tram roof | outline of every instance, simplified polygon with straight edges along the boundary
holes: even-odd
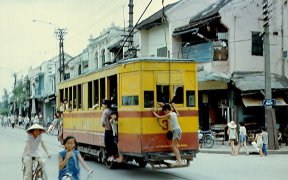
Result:
[[[142,57],[140,58],[135,58],[120,60],[115,63],[110,64],[103,67],[99,69],[95,70],[94,71],[79,75],[79,76],[63,81],[63,83],[68,82],[72,80],[77,80],[75,79],[81,78],[85,76],[89,76],[91,74],[115,67],[115,66],[119,65],[132,63],[139,62],[193,62],[191,63],[197,62],[193,59],[180,59],[176,58],[158,57]],[[60,84],[62,84],[61,81]]]
[[[170,61],[177,62],[197,62],[193,59],[181,59],[175,58],[159,57],[140,57],[142,58],[138,58],[126,59],[118,61],[116,64],[124,64],[132,62],[143,62],[148,61],[148,62],[152,61],[157,62],[172,62]]]

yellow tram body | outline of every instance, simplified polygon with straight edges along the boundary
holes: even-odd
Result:
[[[166,139],[166,133],[169,128],[167,120],[158,120],[151,112],[151,108],[155,106],[161,115],[161,108],[158,104],[161,94],[169,102],[175,93],[175,89],[180,87],[182,91],[182,101],[175,104],[180,114],[178,120],[182,130],[182,138],[180,142],[179,150],[184,153],[183,158],[189,161],[195,156],[198,149],[198,112],[197,67],[196,62],[191,60],[156,58],[138,58],[121,61],[104,67],[92,73],[86,74],[74,79],[69,80],[59,83],[58,88],[58,105],[66,98],[68,103],[63,120],[63,136],[73,135],[79,143],[79,147],[80,151],[97,156],[102,160],[105,152],[104,141],[104,129],[101,125],[101,121],[102,109],[100,108],[102,99],[110,99],[117,93],[118,127],[119,151],[126,156],[153,163],[158,160],[174,159],[169,152],[173,152],[171,146],[171,141]],[[99,104],[98,108],[93,108],[94,104]]]

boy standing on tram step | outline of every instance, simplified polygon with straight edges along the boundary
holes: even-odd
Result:
[[[107,154],[108,158],[107,161],[112,161],[115,159],[113,155],[115,150],[112,148],[116,145],[114,145],[114,140],[112,128],[110,123],[111,113],[111,101],[106,99],[105,98],[102,102],[103,111],[101,119],[102,127],[105,128],[104,139],[104,143],[107,150]]]
[[[118,137],[118,112],[116,111],[112,111],[111,113],[111,117],[110,121],[113,133],[114,141],[114,142],[116,146],[114,148],[118,150],[118,156],[119,154],[118,158],[114,159],[115,162],[121,163],[125,160],[124,159],[123,155],[119,152]],[[116,155],[116,152],[115,153]]]
[[[175,152],[176,160],[176,161],[173,165],[172,163],[172,167],[177,166],[183,166],[184,164],[182,161],[179,149],[178,150],[179,141],[181,140],[181,136],[182,132],[178,122],[178,120],[177,116],[179,116],[178,110],[176,108],[174,103],[171,103],[172,106],[175,111],[176,112],[173,112],[170,105],[168,104],[164,104],[162,108],[162,111],[164,111],[165,115],[161,116],[159,116],[156,112],[154,108],[152,108],[152,112],[154,116],[155,116],[159,119],[167,119],[168,117],[170,127],[172,131],[173,135],[172,140],[172,147],[174,154]]]

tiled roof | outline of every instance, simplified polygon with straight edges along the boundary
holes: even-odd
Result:
[[[232,84],[234,84],[236,88],[237,88],[242,91],[247,91],[264,90],[265,88],[265,73],[263,72],[234,72],[231,79],[232,80]],[[271,88],[281,90],[288,89],[288,80],[286,77],[274,74],[271,74]]]
[[[232,1],[233,0],[220,0],[220,1],[214,4],[213,4],[202,11],[193,17],[191,18],[189,23],[193,23],[193,22],[201,20],[212,17],[212,16],[216,16],[219,15],[219,11],[226,5]]]
[[[214,21],[215,19],[219,19],[220,17],[219,11],[226,5],[232,1],[233,0],[221,0],[209,6],[205,9],[196,15],[192,17],[187,25],[179,27],[175,29],[174,34],[179,32],[187,30],[193,28],[201,26],[203,24]]]
[[[146,19],[142,21],[137,25],[137,29],[140,30],[146,29],[147,30],[155,26],[162,24],[163,11],[162,8],[161,9]],[[178,3],[179,1],[168,5],[164,7],[164,12],[166,12]]]

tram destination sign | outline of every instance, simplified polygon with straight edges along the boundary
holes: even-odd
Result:
[[[267,99],[263,100],[263,105],[266,106],[272,106],[276,104],[276,100],[274,99]]]

